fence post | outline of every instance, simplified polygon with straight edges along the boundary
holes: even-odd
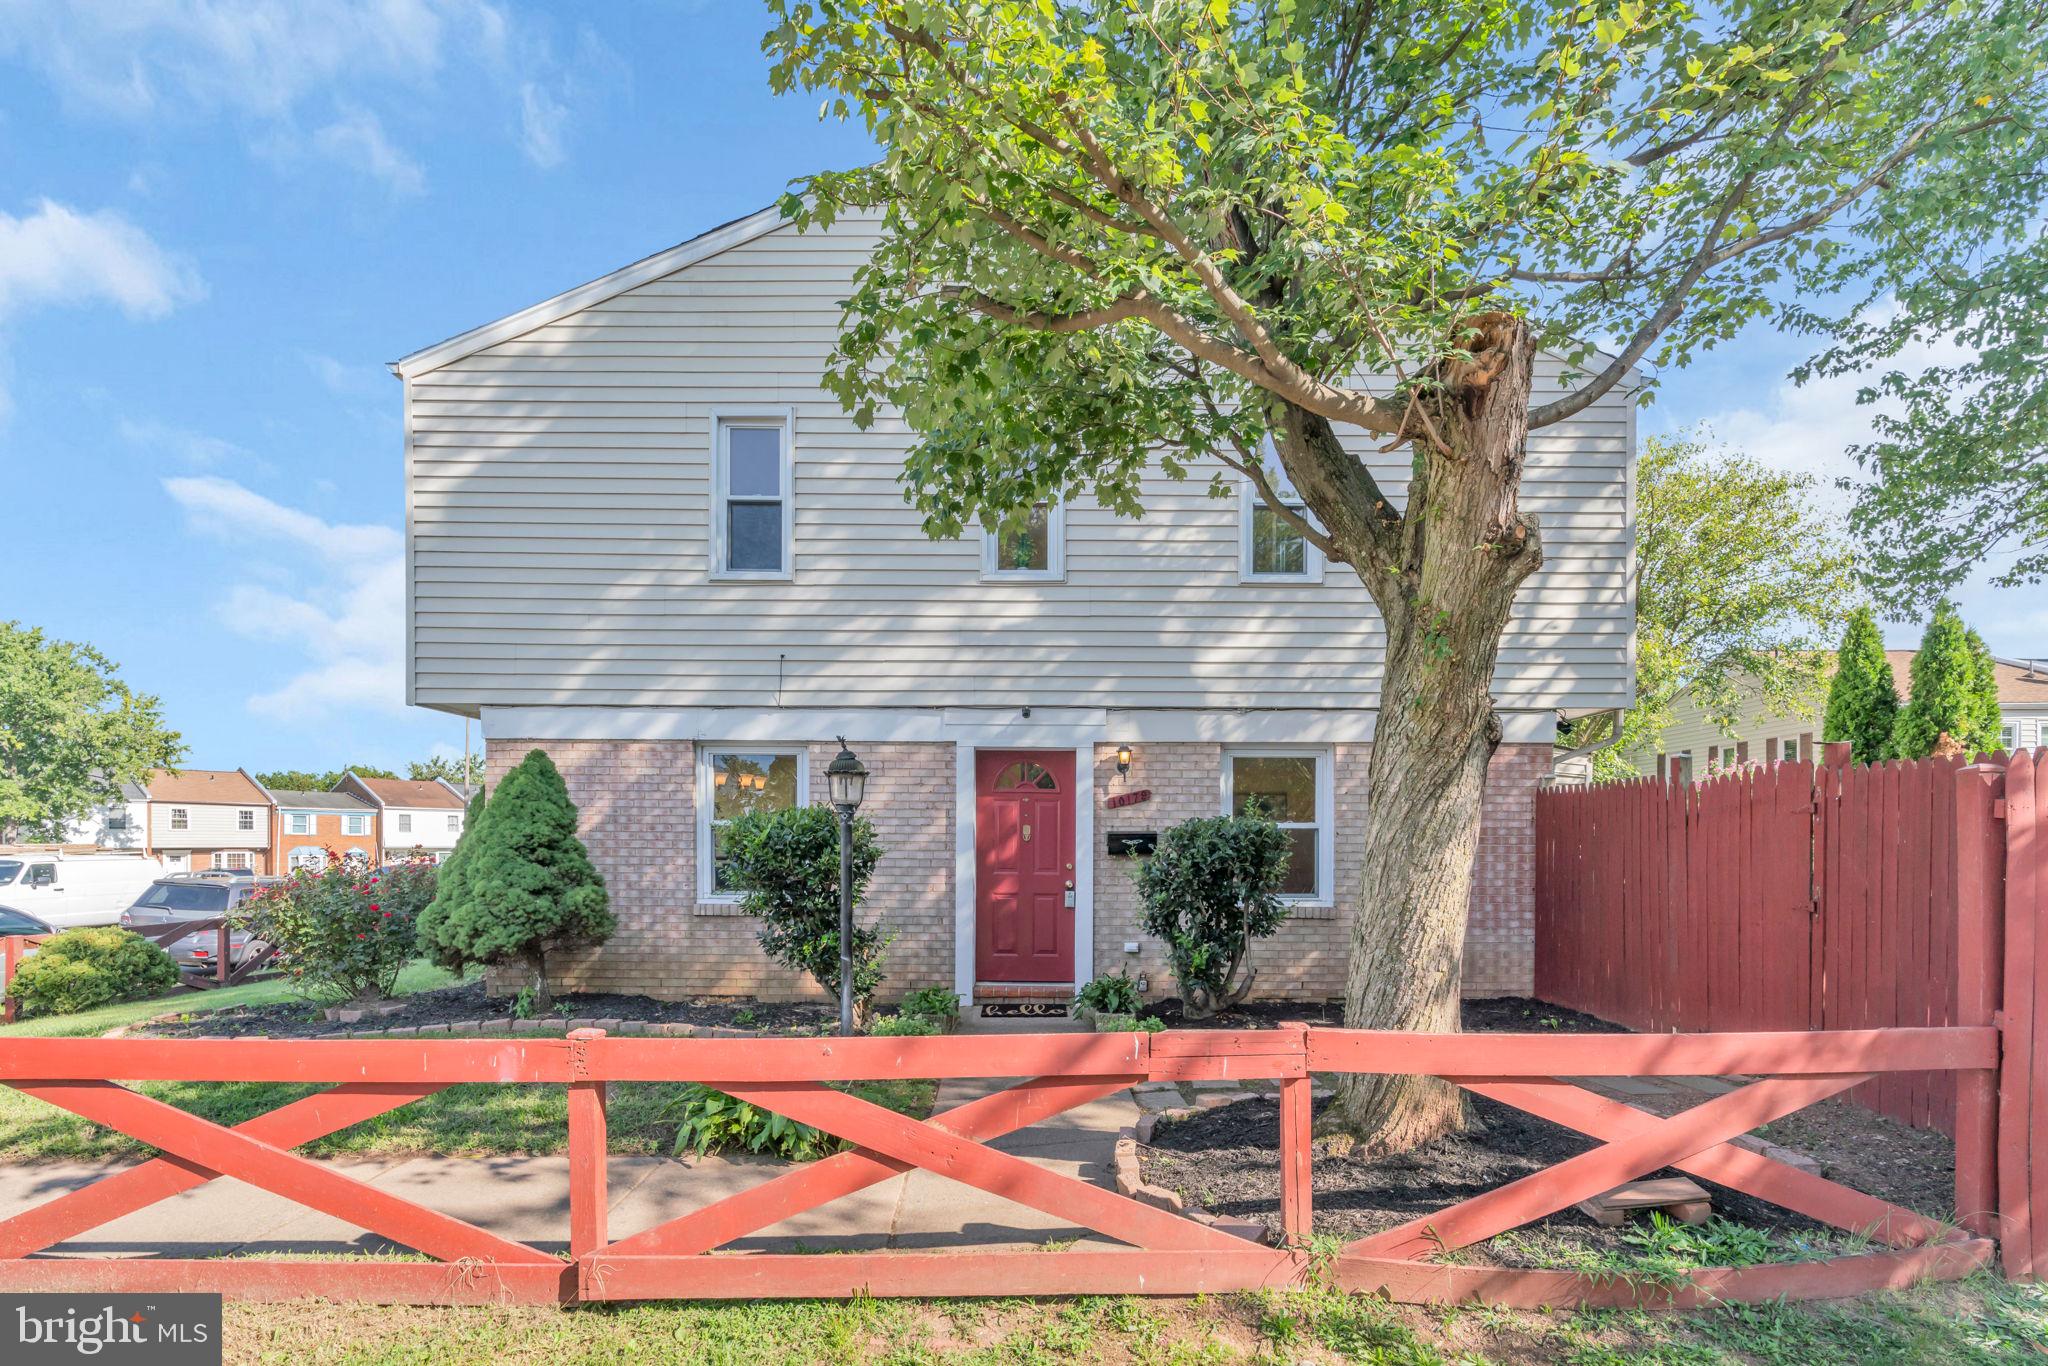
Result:
[[[228,921],[224,916],[216,929],[216,985],[223,987],[228,983],[231,935]]]
[[[1290,1050],[1303,1063],[1303,1076],[1281,1078],[1279,1108],[1279,1151],[1281,1166],[1281,1211],[1284,1245],[1294,1249],[1308,1245],[1312,1226],[1312,1079],[1306,1071],[1308,1025],[1292,1021],[1282,1027],[1292,1034]]]
[[[570,1222],[570,1254],[576,1263],[603,1247],[607,1242],[608,1176],[608,1138],[606,1082],[590,1079],[589,1050],[606,1036],[603,1030],[583,1029],[568,1034],[572,1079],[569,1084],[568,1117]],[[584,1271],[579,1266],[579,1285]]]
[[[2003,833],[1993,812],[2004,787],[2003,771],[1989,766],[1957,770],[1956,820],[1957,936],[1956,940],[1957,1026],[1984,1027],[1997,1023],[2002,976],[2011,971],[2001,952],[2005,931],[2002,911]],[[1955,1204],[1964,1227],[1981,1236],[2003,1236],[1996,1213],[2009,1208],[2003,1189],[2004,1144],[2000,1140],[2001,1120],[2011,1120],[2012,1112],[2000,1113],[2014,1057],[2007,1051],[2002,1072],[1970,1071],[1955,1074]],[[2007,1274],[2012,1274],[2011,1249],[2007,1249]]]
[[[16,1006],[11,994],[11,985],[25,940],[12,936],[0,936],[0,1023],[13,1023],[16,1013]]]

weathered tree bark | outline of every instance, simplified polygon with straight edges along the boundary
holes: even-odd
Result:
[[[1501,735],[1490,688],[1500,640],[1518,587],[1542,562],[1537,524],[1517,509],[1531,395],[1533,348],[1525,323],[1505,314],[1468,318],[1470,358],[1446,362],[1422,380],[1409,420],[1415,470],[1402,512],[1361,504],[1335,437],[1323,419],[1294,409],[1283,414],[1277,444],[1297,487],[1329,531],[1331,541],[1358,570],[1384,618],[1387,637],[1380,706],[1371,754],[1363,865],[1348,968],[1345,1020],[1353,1028],[1438,1032],[1457,1030],[1466,925],[1487,766]],[[1461,1126],[1467,1112],[1457,1088],[1432,1078],[1366,1075],[1348,1078],[1338,1087],[1340,1119],[1368,1153],[1403,1151]]]
[[[538,1013],[552,1010],[553,1000],[547,969],[547,950],[545,946],[534,950],[530,956],[533,972],[533,1007]]]

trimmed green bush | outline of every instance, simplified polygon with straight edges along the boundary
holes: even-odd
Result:
[[[820,805],[769,811],[747,811],[724,828],[725,871],[732,885],[741,890],[743,907],[763,921],[757,940],[775,962],[808,973],[836,1001],[839,989],[839,821],[834,811]],[[862,1015],[884,978],[883,959],[890,940],[877,925],[862,925],[858,918],[859,906],[882,850],[869,821],[857,817],[852,825],[852,890],[856,913],[853,948],[855,1005]]]
[[[1998,731],[1995,680],[1989,655],[1980,638],[1963,623],[1953,602],[1939,603],[1912,661],[1910,697],[1897,715],[1887,756],[1914,760],[1930,756],[1943,733],[1948,735],[1970,755],[1997,747]]]
[[[939,1026],[941,1032],[948,1032],[957,1024],[960,1014],[959,998],[951,989],[933,986],[917,989],[907,994],[899,1005],[899,1013],[905,1016],[919,1017],[930,1020]]]
[[[1867,606],[1853,611],[1837,652],[1835,673],[1831,682],[1824,722],[1824,736],[1827,741],[1848,741],[1855,763],[1873,763],[1885,758],[1900,705],[1896,685],[1874,615]]]
[[[735,1148],[801,1162],[832,1155],[845,1146],[844,1141],[823,1131],[745,1102],[701,1083],[691,1083],[666,1114],[679,1124],[673,1151],[710,1155]]]
[[[233,913],[236,923],[279,950],[274,961],[308,994],[345,1000],[388,999],[393,994],[399,974],[416,953],[418,917],[435,895],[435,865],[421,859],[369,874],[348,861],[333,859],[320,871],[301,869],[282,883],[257,888]]]
[[[1077,1008],[1110,1015],[1136,1015],[1142,1007],[1142,999],[1136,982],[1125,969],[1120,969],[1117,973],[1096,978],[1083,985],[1076,993],[1075,1004]]]
[[[877,1017],[869,1022],[866,1032],[872,1037],[913,1037],[938,1035],[946,1031],[939,1022],[925,1016],[904,1013]]]
[[[459,972],[464,965],[460,953],[453,947],[457,941],[444,930],[447,923],[470,899],[469,867],[487,814],[486,792],[480,784],[469,802],[462,832],[455,847],[438,867],[434,897],[418,918],[417,935],[420,944],[442,967]]]
[[[535,749],[507,774],[490,797],[477,828],[469,833],[469,861],[457,870],[445,906],[437,903],[421,930],[430,934],[436,958],[448,966],[521,962],[533,971],[536,1010],[544,1012],[552,1006],[545,962],[550,952],[602,942],[616,929],[603,880],[577,836],[578,812],[555,765],[543,750]]]
[[[180,976],[174,960],[161,946],[117,926],[72,929],[43,941],[18,968],[7,992],[25,1016],[70,1014],[115,1002],[156,995],[178,985]]]
[[[1106,1033],[1121,1032],[1144,1033],[1161,1033],[1166,1027],[1163,1020],[1155,1016],[1146,1016],[1123,1013],[1102,1013],[1095,1016],[1094,1027],[1096,1032]]]
[[[1251,940],[1271,934],[1285,920],[1287,911],[1278,894],[1291,855],[1286,832],[1248,803],[1243,815],[1193,818],[1163,832],[1155,852],[1139,865],[1135,880],[1143,907],[1141,926],[1166,944],[1181,994],[1183,1013],[1191,1018],[1206,1018],[1246,997],[1256,974],[1244,966]]]

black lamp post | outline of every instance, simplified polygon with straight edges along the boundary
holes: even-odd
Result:
[[[840,971],[840,1034],[850,1037],[854,1031],[853,901],[852,888],[852,820],[863,799],[868,772],[840,736],[841,751],[829,764],[826,772],[830,801],[840,817],[840,910],[839,933]]]

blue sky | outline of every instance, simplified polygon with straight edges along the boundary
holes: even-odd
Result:
[[[198,766],[323,767],[347,761],[392,765],[461,743],[461,721],[402,706],[399,386],[382,364],[769,203],[801,172],[857,163],[868,149],[857,129],[818,122],[813,100],[771,98],[758,45],[765,17],[750,4],[633,0],[586,6],[407,0],[341,5],[244,0],[122,0],[118,5],[0,0],[0,471],[12,513],[0,556],[0,612],[106,650],[134,685],[159,694]],[[1793,390],[1783,377],[1801,350],[1766,332],[1668,377],[1645,433],[1711,422],[1720,435],[1770,461],[1832,474],[1865,422],[1848,383]],[[1971,589],[1964,606],[2000,653],[2048,652],[2048,611],[2034,594]]]

